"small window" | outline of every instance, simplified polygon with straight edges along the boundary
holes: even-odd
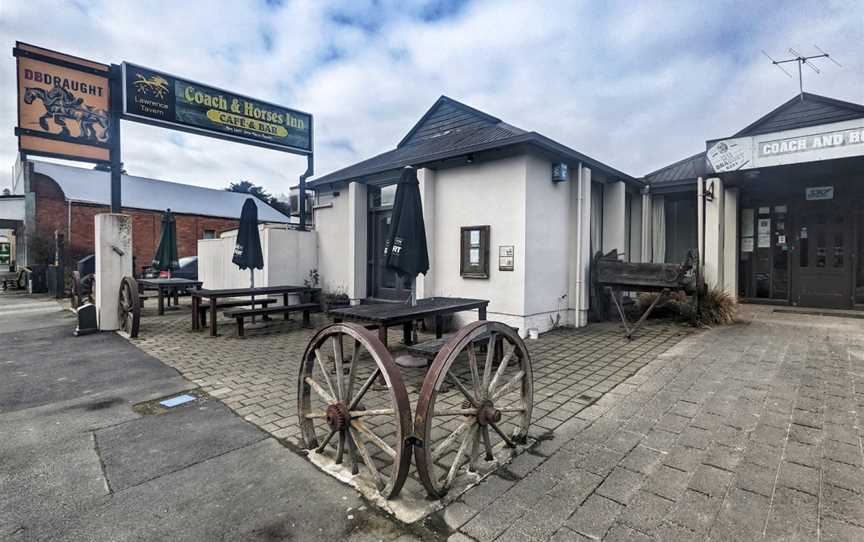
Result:
[[[489,246],[490,226],[486,226],[473,226],[461,228],[461,242],[460,271],[461,276],[467,278],[489,278]]]
[[[211,229],[205,229],[203,233],[203,239],[216,239],[216,231]]]

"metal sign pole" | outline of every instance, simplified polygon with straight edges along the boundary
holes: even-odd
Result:
[[[120,65],[111,64],[110,92],[110,148],[111,208],[111,213],[121,213],[122,209],[121,196],[121,179],[122,171],[120,125],[120,117],[123,109],[122,98],[123,94],[122,87],[122,70]]]
[[[307,170],[299,177],[299,192],[298,196],[299,214],[299,226],[300,230],[306,230],[306,179],[314,173],[314,157],[311,153],[307,155]]]

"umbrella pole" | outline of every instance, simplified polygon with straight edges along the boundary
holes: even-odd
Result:
[[[254,268],[250,268],[250,288],[254,288]],[[251,297],[252,301],[252,307],[254,310],[255,306],[255,299],[254,292]],[[256,318],[254,314],[253,315],[252,319],[253,325],[256,321]]]

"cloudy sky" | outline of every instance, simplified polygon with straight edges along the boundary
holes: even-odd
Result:
[[[469,1],[228,1],[0,0],[0,44],[7,52],[0,66],[0,163],[8,173],[15,157],[15,66],[11,51],[16,39],[106,63],[126,60],[315,114],[316,173],[323,174],[392,148],[439,95],[445,94],[520,127],[539,132],[637,177],[703,149],[705,139],[731,134],[796,94],[798,84],[768,62],[761,49],[777,58],[788,56],[788,47],[813,54],[815,44],[837,56],[842,68],[824,61],[819,75],[805,68],[805,90],[864,104],[864,4],[860,0],[759,2],[691,1],[683,2]],[[220,188],[237,179],[247,179],[276,193],[286,192],[305,168],[305,159],[292,155],[123,122],[123,158],[129,173]],[[8,174],[2,173],[0,187],[9,185]]]

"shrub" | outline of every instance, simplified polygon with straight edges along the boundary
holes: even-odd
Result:
[[[737,302],[734,297],[722,290],[718,289],[710,289],[701,300],[698,318],[698,323],[704,325],[726,325],[734,323],[737,306]]]
[[[694,316],[695,309],[692,297],[688,297],[683,291],[676,291],[671,293],[657,304],[651,314],[651,318],[670,318],[680,321],[693,322],[697,325],[727,325],[733,323],[737,307],[737,303],[733,296],[719,289],[710,289],[700,300],[700,312]],[[643,314],[660,293],[652,292],[639,294],[637,302],[639,316]]]

